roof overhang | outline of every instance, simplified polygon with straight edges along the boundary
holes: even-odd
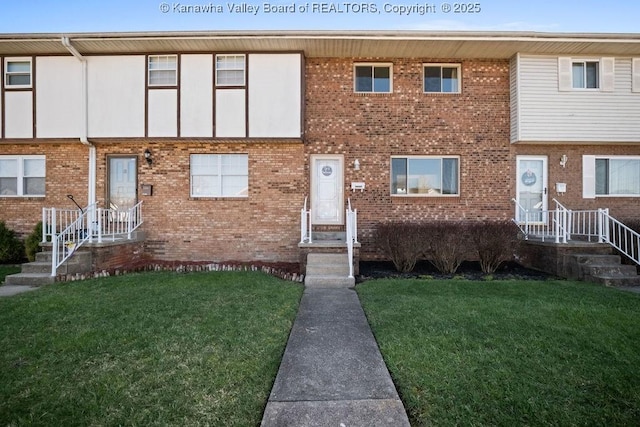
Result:
[[[205,32],[194,32],[79,33],[40,34],[0,34],[0,55],[8,56],[33,55],[70,55],[61,42],[63,37],[68,37],[76,49],[83,55],[155,53],[274,51],[302,51],[308,57],[360,57],[383,58],[397,57],[416,58],[471,58],[502,59],[509,58],[517,53],[547,55],[573,55],[640,56],[640,34],[558,33],[516,32],[448,32],[382,31],[239,31]]]

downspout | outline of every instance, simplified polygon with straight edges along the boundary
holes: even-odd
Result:
[[[82,100],[81,117],[81,133],[79,139],[81,143],[89,147],[88,188],[88,206],[92,205],[96,200],[96,148],[88,139],[88,68],[86,58],[81,55],[75,48],[68,37],[64,36],[61,39],[63,46],[77,59],[81,62],[82,69],[81,86],[81,96]]]

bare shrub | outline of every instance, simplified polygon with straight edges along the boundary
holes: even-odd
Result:
[[[480,222],[468,225],[468,235],[478,253],[481,270],[485,273],[492,273],[496,271],[502,263],[513,259],[515,248],[517,241],[518,227],[511,221],[503,220],[501,221]]]
[[[424,250],[423,228],[420,223],[398,222],[379,223],[374,233],[376,244],[382,249],[384,253],[393,263],[397,271],[402,272],[409,272],[413,270],[417,261],[422,257]]]
[[[465,254],[468,253],[468,242],[466,230],[467,226],[465,222],[451,221],[435,221],[425,224],[423,232],[427,236],[426,239],[427,246],[425,251],[429,260],[441,273],[454,274],[465,259]]]

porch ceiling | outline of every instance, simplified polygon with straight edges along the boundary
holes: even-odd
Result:
[[[364,57],[469,58],[509,58],[518,53],[560,55],[593,55],[640,56],[640,34],[587,34],[516,32],[428,32],[394,31],[226,31],[222,32],[154,32],[120,33],[26,34],[0,34],[0,55],[66,55],[70,54],[61,43],[62,36],[69,37],[77,50],[84,55],[103,54],[248,51],[303,51],[307,57]]]

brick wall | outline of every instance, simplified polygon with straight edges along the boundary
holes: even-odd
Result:
[[[50,141],[44,142],[39,145],[31,144],[0,144],[0,155],[46,155],[46,196],[29,198],[0,198],[0,220],[5,222],[9,228],[13,229],[22,237],[31,233],[36,224],[42,217],[42,206],[74,209],[75,205],[65,196],[71,193],[81,206],[85,206],[87,202],[88,156],[89,149],[76,140],[74,142],[62,141]]]
[[[327,59],[309,58],[307,62],[306,85],[306,132],[307,154],[345,153],[345,190],[358,210],[363,259],[379,256],[372,244],[372,231],[377,223],[387,220],[463,219],[509,218],[513,209],[509,201],[514,192],[511,177],[515,164],[511,159],[512,149],[509,142],[509,69],[507,61],[462,61],[462,94],[424,94],[422,84],[422,64],[428,62],[455,63],[460,61],[445,59],[407,59],[363,58],[356,62],[393,62],[393,94],[355,94],[353,90],[353,59]],[[460,197],[390,197],[390,159],[391,155],[460,155]],[[350,191],[350,181],[365,181],[366,189],[363,193]],[[360,171],[355,171],[352,165],[356,158],[360,161]]]

